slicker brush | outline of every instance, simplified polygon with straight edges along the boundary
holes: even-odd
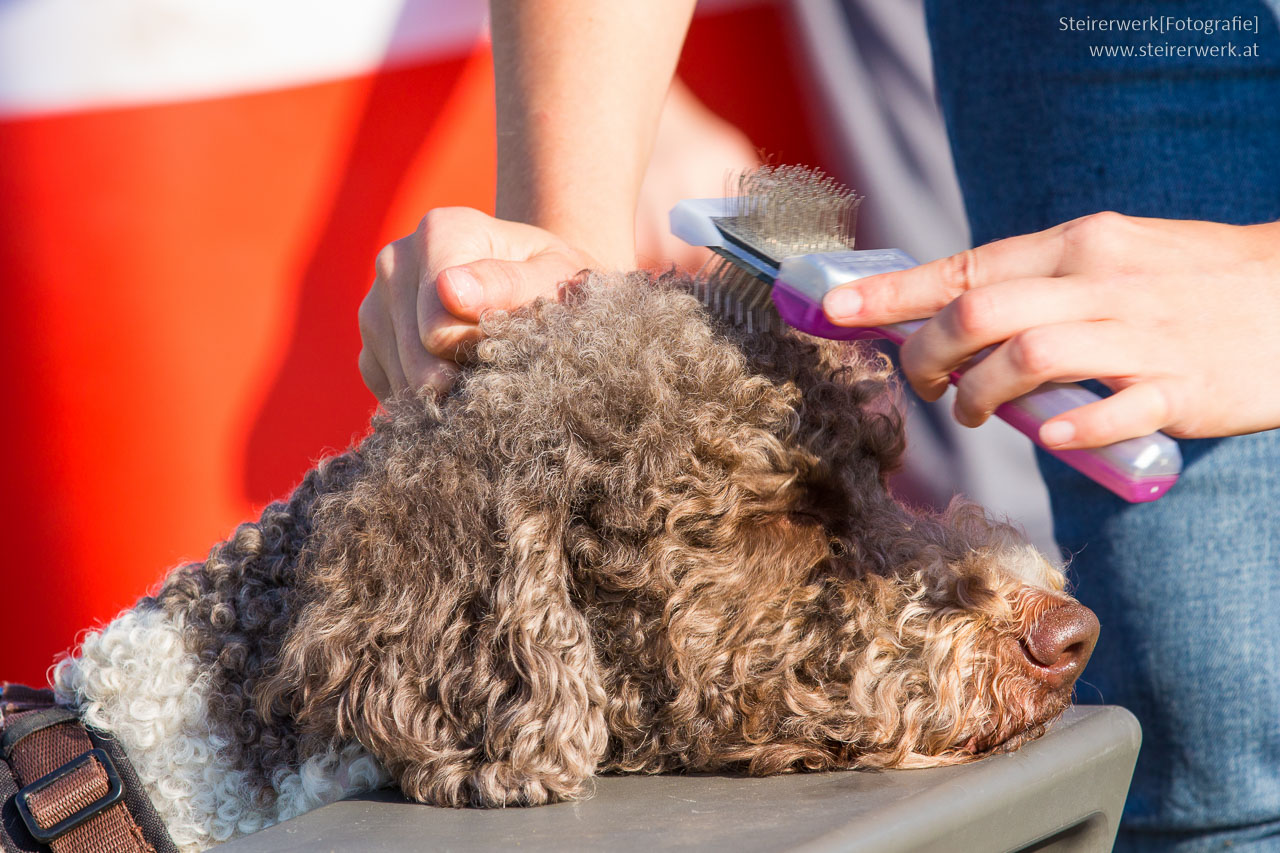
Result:
[[[865,277],[913,268],[918,263],[900,249],[854,250],[854,233],[861,196],[819,170],[784,165],[763,167],[734,177],[725,198],[684,200],[671,211],[671,232],[692,245],[707,246],[719,256],[699,274],[698,294],[715,314],[750,331],[775,331],[784,322],[807,333],[831,339],[885,338],[899,345],[926,321],[922,319],[871,328],[841,327],[830,322],[821,307],[825,294],[834,287]],[[998,407],[995,413],[1050,453],[1127,500],[1138,503],[1158,499],[1177,481],[1182,463],[1177,442],[1160,432],[1100,448],[1062,451],[1044,447],[1039,438],[1040,426],[1051,418],[1101,398],[1078,384],[1050,383]],[[951,374],[952,384],[959,383],[963,369]],[[984,358],[990,348],[976,355],[970,365]]]

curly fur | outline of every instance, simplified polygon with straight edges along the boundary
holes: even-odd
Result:
[[[259,829],[351,795],[387,785],[389,774],[356,742],[311,756],[296,769],[282,765],[271,780],[274,799],[266,806],[254,773],[237,766],[228,738],[209,719],[210,675],[184,647],[182,629],[156,608],[138,607],[121,615],[103,630],[87,633],[77,657],[62,660],[55,669],[53,681],[60,702],[75,705],[87,723],[115,738],[125,751],[177,847],[195,851]]]
[[[583,796],[596,772],[728,769],[756,774],[855,767],[916,767],[959,762],[1034,735],[1069,703],[1070,685],[1049,687],[1031,671],[1019,645],[1041,613],[1066,601],[1062,576],[1007,526],[960,502],[943,515],[911,512],[894,501],[884,485],[904,442],[886,364],[861,350],[796,334],[746,333],[710,318],[678,276],[655,281],[638,274],[622,280],[593,278],[557,301],[491,317],[458,387],[447,398],[408,397],[392,402],[357,449],[318,465],[285,503],[274,504],[199,563],[175,569],[158,593],[95,635],[58,671],[58,687],[91,721],[119,737],[181,844],[198,846],[257,828],[349,792],[394,780],[412,799],[452,806],[534,804]]]

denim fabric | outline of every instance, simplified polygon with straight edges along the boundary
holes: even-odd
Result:
[[[1050,488],[1058,540],[1072,556],[1071,569],[1078,596],[1096,611],[1103,626],[1102,638],[1077,690],[1079,701],[1122,704],[1140,717],[1145,737],[1125,814],[1125,836],[1135,849],[1218,849],[1187,830],[1220,829],[1280,821],[1280,638],[1280,430],[1232,439],[1182,442],[1185,470],[1176,487],[1154,504],[1129,505],[1045,455],[1041,467]],[[1184,831],[1177,846],[1166,832]],[[1280,849],[1280,836],[1275,836],[1271,849]]]
[[[1271,2],[1157,2],[1153,0],[976,3],[930,0],[927,5],[937,81],[975,243],[1042,229],[1091,212],[1110,209],[1137,215],[1250,223],[1280,219],[1280,33]],[[1183,442],[1185,474],[1167,496],[1150,505],[1129,505],[1044,454],[1040,466],[1050,489],[1057,539],[1069,555],[1078,596],[1099,613],[1102,637],[1078,689],[1079,701],[1126,705],[1140,718],[1145,735],[1117,849],[1132,850],[1280,849],[1280,431],[1229,439]],[[1262,32],[1217,35],[1059,31],[1059,17],[1129,18],[1165,14],[1202,18],[1258,15]],[[1090,57],[1087,45],[1218,44],[1258,43],[1257,58],[1156,58]],[[1245,370],[1275,370],[1277,365],[1241,365]]]
[[[1155,2],[1151,0],[1075,0],[1053,3],[1006,0],[1002,3],[929,0],[926,4],[940,104],[943,108],[975,244],[1043,228],[1105,208],[1136,215],[1246,223],[1280,218],[1280,33],[1270,8],[1262,2]],[[1134,18],[1165,14],[1196,18],[1257,14],[1263,32],[1205,36],[1135,32],[1060,32],[1059,17]],[[1226,41],[1258,43],[1260,58],[1154,58],[1090,57],[1089,45],[1140,47],[1148,43],[1215,45]]]

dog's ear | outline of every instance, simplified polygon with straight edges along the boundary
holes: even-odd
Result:
[[[451,806],[535,804],[580,796],[605,751],[604,694],[597,675],[588,621],[572,604],[556,525],[537,515],[506,531],[507,548],[481,556],[472,549],[472,566],[449,560],[426,544],[374,536],[362,537],[327,552],[332,561],[315,572],[313,585],[318,588],[283,645],[275,668],[258,693],[258,707],[263,716],[291,715],[306,738],[357,739],[385,765],[407,797]],[[339,584],[352,594],[333,594]]]
[[[588,619],[571,601],[569,568],[564,559],[563,534],[566,520],[539,513],[520,521],[508,534],[508,564],[499,571],[492,589],[490,615],[477,626],[470,665],[473,709],[481,725],[472,735],[480,739],[481,759],[469,774],[468,786],[477,805],[535,804],[580,796],[607,748],[608,732],[604,717],[605,694],[599,678]]]

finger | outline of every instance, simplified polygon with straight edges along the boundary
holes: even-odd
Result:
[[[1070,411],[1046,422],[1040,429],[1040,439],[1045,445],[1054,449],[1077,449],[1103,446],[1127,439],[1145,436],[1163,428],[1172,422],[1172,410],[1169,394],[1158,381],[1148,381],[1131,385],[1104,399]]]
[[[375,283],[358,310],[359,329],[363,345],[358,364],[367,387],[381,401],[394,394],[407,385],[397,352],[393,321],[379,290]]]
[[[914,388],[926,399],[936,399],[946,388],[950,375],[980,355],[983,349],[1006,340],[1026,330],[1069,322],[1103,319],[1106,315],[1106,300],[1100,288],[1079,277],[1014,280],[963,293],[906,340],[902,349],[903,369]]]
[[[424,348],[417,310],[401,310],[391,320],[394,327],[393,346],[394,360],[393,371],[390,377],[394,390],[397,392],[406,387],[420,388],[418,377],[429,375],[434,367],[438,357]],[[422,295],[420,292],[415,303],[420,304]]]
[[[439,297],[438,287],[424,283],[417,293],[417,315],[414,341],[417,349],[423,356],[456,361],[460,359],[460,348],[476,339],[479,333],[476,323],[458,317],[446,309]]]
[[[390,387],[389,396],[394,396],[402,392],[409,384],[399,359],[393,354],[390,358],[380,361],[386,374]]]
[[[505,242],[496,230],[508,231],[512,223],[503,223],[477,210],[461,207],[433,208],[423,217],[414,236],[421,258],[420,285],[434,284],[439,273],[444,269],[487,257],[509,257],[506,246],[494,244]]]
[[[834,288],[824,298],[824,310],[832,323],[845,326],[870,326],[932,316],[961,294],[975,289],[1010,280],[1053,276],[1058,271],[1062,254],[1061,225],[1041,232],[1008,238],[906,270],[871,276]]]
[[[454,384],[460,372],[457,366],[451,362],[444,359],[432,358],[426,362],[413,374],[407,377],[415,388],[420,389],[427,388],[438,394],[447,393]]]
[[[385,400],[391,393],[391,387],[390,382],[385,371],[371,350],[366,347],[361,350],[358,359],[358,366],[363,380],[366,386],[380,402]]]
[[[961,424],[973,427],[985,422],[998,406],[1034,390],[1047,382],[1073,381],[1101,376],[1132,375],[1142,369],[1143,349],[1113,321],[1095,322],[1076,322],[1034,327],[1016,335],[996,348],[983,360],[966,370],[959,383],[954,408],[956,418]]]
[[[430,356],[461,364],[466,363],[469,352],[483,336],[478,324],[459,321],[450,314],[442,310],[440,314],[428,319],[421,329],[421,345]]]
[[[568,255],[554,250],[532,256],[528,261],[481,260],[444,270],[439,275],[436,287],[439,300],[446,310],[461,319],[477,322],[485,310],[511,310],[541,297],[555,298],[562,283],[574,277],[581,269],[580,263]]]

